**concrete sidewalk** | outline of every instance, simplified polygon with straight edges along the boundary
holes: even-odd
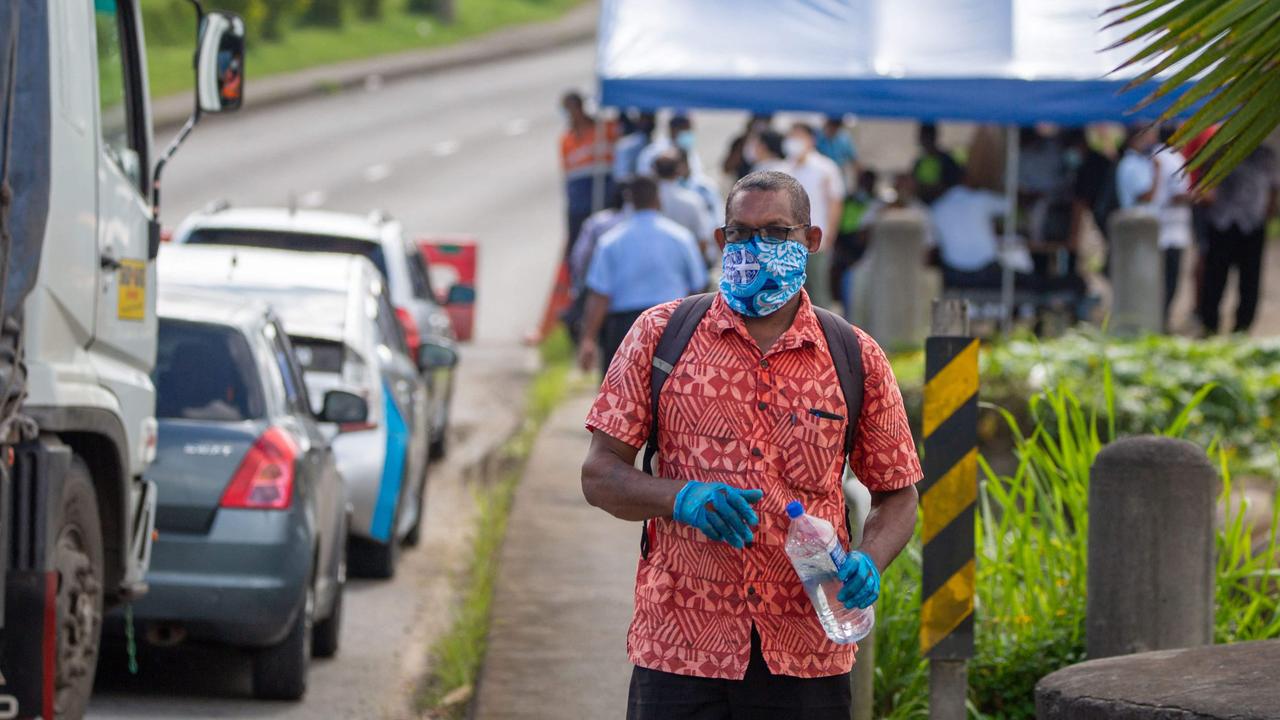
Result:
[[[623,716],[631,668],[625,653],[626,630],[630,620],[640,531],[639,524],[620,521],[585,503],[580,490],[580,467],[590,440],[582,425],[595,393],[589,391],[576,395],[556,409],[536,442],[516,496],[500,562],[486,662],[479,681],[473,716],[479,720],[553,718],[610,718]]]

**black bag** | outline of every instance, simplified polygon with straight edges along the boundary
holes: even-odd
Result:
[[[661,390],[680,359],[693,334],[708,311],[715,297],[715,293],[705,293],[687,297],[675,308],[657,344],[652,361],[652,370],[650,386],[651,416],[650,430],[644,451],[642,469],[648,474],[655,475],[652,461],[657,452],[659,424],[659,401]],[[862,410],[864,387],[864,371],[862,363],[860,341],[849,323],[835,313],[814,305],[813,310],[823,330],[846,403],[847,421],[843,452],[846,462],[853,448],[857,423]],[[642,527],[641,556],[647,558],[649,545],[648,522]],[[846,512],[846,529],[849,521]]]

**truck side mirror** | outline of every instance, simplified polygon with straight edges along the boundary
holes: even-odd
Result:
[[[197,104],[201,112],[214,113],[238,109],[243,101],[245,24],[238,15],[219,12],[207,12],[202,16],[196,59],[197,76],[196,80]]]

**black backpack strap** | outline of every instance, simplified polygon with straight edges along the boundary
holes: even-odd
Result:
[[[856,430],[863,403],[864,387],[864,372],[859,338],[849,323],[838,315],[821,307],[814,306],[815,313],[823,330],[846,404],[846,430],[844,442],[844,456],[846,463],[850,459],[854,444]],[[853,533],[850,515],[846,508],[845,521],[847,535],[852,541]],[[843,480],[843,466],[840,474]]]
[[[642,467],[647,474],[655,475],[652,461],[657,452],[659,424],[659,400],[661,391],[701,321],[709,310],[715,297],[715,293],[705,293],[687,297],[675,308],[658,341],[652,360],[650,391],[650,409],[651,415],[650,430],[644,451]],[[642,526],[641,555],[647,558],[649,544],[648,525],[646,521]]]
[[[847,420],[844,451],[847,460],[852,453],[858,421],[862,410],[864,390],[864,374],[860,340],[850,324],[838,315],[821,307],[814,306],[814,310],[823,330],[845,400],[847,409]]]
[[[650,405],[651,417],[650,430],[643,458],[643,471],[653,476],[652,459],[657,452],[659,399],[662,388],[677,364],[696,329],[708,311],[714,299],[712,292],[687,297],[675,308],[657,344],[652,361],[650,389]]]

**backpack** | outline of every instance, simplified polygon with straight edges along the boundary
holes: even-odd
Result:
[[[644,472],[655,476],[652,461],[657,452],[659,424],[659,402],[661,390],[678,363],[692,336],[711,306],[716,293],[703,293],[685,298],[674,310],[658,341],[653,357],[650,390],[651,421],[642,466]],[[864,380],[860,341],[848,322],[834,313],[816,305],[812,308],[823,330],[845,400],[847,409],[843,456],[847,462],[854,445],[856,428],[863,404]],[[648,521],[642,525],[641,556],[647,559],[650,542]],[[845,512],[846,529],[852,537],[848,516]]]

